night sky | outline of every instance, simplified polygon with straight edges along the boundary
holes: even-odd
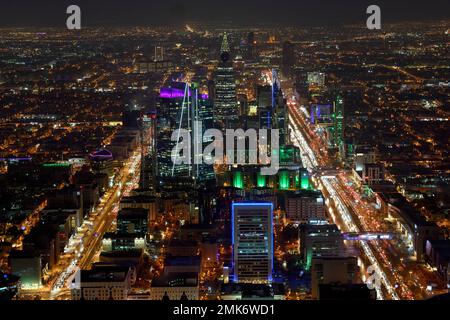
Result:
[[[0,6],[0,26],[58,26],[65,27],[67,5],[76,4],[80,6],[82,11],[82,22],[84,26],[170,25],[175,24],[182,25],[188,22],[195,23],[227,22],[250,25],[255,24],[316,25],[340,24],[365,22],[366,17],[365,10],[369,4],[376,4],[381,7],[382,15],[382,21],[387,22],[391,21],[445,19],[450,18],[450,0],[428,0],[424,1],[398,0],[251,0],[183,0],[66,0],[2,0]]]

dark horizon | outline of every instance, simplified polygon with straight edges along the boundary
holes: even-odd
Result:
[[[344,2],[328,0],[305,1],[280,0],[276,2],[265,0],[256,1],[252,0],[240,1],[234,0],[220,1],[195,0],[191,6],[180,0],[155,1],[135,0],[124,1],[114,0],[107,1],[103,0],[94,1],[80,0],[62,0],[58,1],[50,0],[35,1],[31,0],[19,0],[0,5],[0,27],[65,27],[67,5],[76,4],[81,7],[83,27],[114,26],[159,26],[163,25],[174,26],[180,26],[188,23],[209,24],[207,23],[246,25],[269,25],[292,26],[315,25],[328,26],[346,24],[365,23],[367,15],[366,8],[373,3],[381,6],[382,22],[390,23],[406,21],[420,21],[441,20],[449,18],[450,2],[443,0],[434,0],[425,2],[400,0],[395,2],[383,0],[377,1],[359,0],[349,0]]]

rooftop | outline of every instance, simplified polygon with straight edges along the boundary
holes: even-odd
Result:
[[[106,265],[102,266],[97,264],[93,269],[89,270],[81,270],[81,282],[124,282],[126,279],[131,268],[125,266],[111,265]]]
[[[199,256],[167,256],[165,260],[165,266],[194,266],[198,265],[199,266],[201,261],[201,257]]]
[[[198,274],[190,272],[188,273],[171,273],[171,274],[159,277],[153,280],[152,287],[196,287],[198,284]]]

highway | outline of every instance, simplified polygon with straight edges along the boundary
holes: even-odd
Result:
[[[68,244],[65,248],[65,252],[61,254],[60,260],[58,264],[53,270],[48,283],[41,288],[30,290],[21,290],[21,298],[33,297],[38,296],[42,299],[65,299],[70,298],[70,286],[78,270],[89,268],[94,259],[101,249],[103,235],[110,230],[119,210],[119,205],[122,197],[129,194],[131,190],[135,188],[139,180],[140,175],[141,155],[139,147],[129,159],[125,161],[118,174],[115,183],[102,197],[99,204],[95,209],[85,220],[82,225],[70,239]]]
[[[314,126],[307,121],[305,112],[299,107],[292,94],[288,94],[289,124],[291,141],[300,148],[303,164],[312,175],[314,186],[322,191],[329,207],[329,213],[333,220],[343,232],[354,232],[358,233],[373,232],[398,234],[396,227],[387,221],[387,217],[375,209],[371,200],[363,199],[352,183],[351,173],[334,165],[327,152],[327,148],[323,141],[314,131]],[[438,287],[442,287],[441,282],[434,271],[427,265],[416,261],[410,248],[400,235],[389,240],[357,241],[363,252],[362,260],[372,265],[376,272],[380,276],[382,288],[377,289],[378,299],[424,299],[439,293],[438,289],[435,293],[428,291],[428,286],[432,283],[438,284]]]
[[[122,197],[128,195],[131,190],[135,187],[139,180],[139,171],[141,160],[141,155],[139,151],[135,151],[133,155],[124,164],[119,174],[119,181],[108,191],[94,214],[93,228],[85,232],[81,242],[83,243],[82,248],[79,253],[73,256],[67,269],[61,273],[57,280],[52,288],[52,295],[58,295],[60,289],[66,289],[70,288],[71,283],[76,273],[79,269],[86,269],[90,266],[94,259],[101,249],[102,245],[102,239],[105,233],[111,228],[112,224],[116,217],[119,210],[119,204]]]
[[[330,209],[330,215],[343,232],[353,232],[370,231],[372,228],[361,226],[359,219],[352,214],[353,208],[352,202],[348,200],[351,197],[346,196],[347,190],[342,188],[338,180],[338,175],[344,173],[343,169],[331,168],[331,162],[326,151],[326,146],[322,146],[320,140],[314,134],[304,118],[294,99],[290,99],[288,103],[291,135],[292,142],[300,148],[303,162],[308,171],[314,174],[315,179],[312,180],[318,188],[322,190],[326,199],[327,203],[333,203],[336,210]],[[381,286],[376,288],[378,299],[391,299],[396,300],[400,299],[395,287],[391,282],[384,269],[384,265],[380,263],[371,245],[364,241],[359,241],[364,257],[373,267],[381,282]]]
[[[359,221],[354,219],[349,209],[348,203],[344,201],[341,194],[337,190],[338,181],[335,175],[329,176],[322,175],[320,179],[321,184],[326,192],[326,198],[327,200],[331,199],[337,209],[337,212],[344,224],[339,225],[341,229],[350,232],[360,232],[362,228],[358,227]],[[370,265],[374,267],[376,274],[380,277],[381,283],[392,299],[399,300],[399,297],[395,291],[394,287],[389,280],[371,247],[366,241],[358,241],[366,257],[370,263]],[[384,295],[381,287],[375,286],[379,299],[383,299]]]

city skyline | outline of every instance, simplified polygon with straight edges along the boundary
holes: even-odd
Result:
[[[439,1],[417,4],[379,2],[381,22],[366,12],[368,3],[349,2],[343,5],[326,1],[294,3],[260,1],[258,9],[254,3],[221,2],[144,2],[131,0],[124,6],[115,1],[81,2],[81,30],[77,30],[77,13],[66,13],[66,1],[54,5],[46,1],[24,13],[13,27],[10,19],[0,19],[9,26],[0,29],[0,300],[88,300],[169,301],[178,305],[194,301],[248,303],[249,308],[277,306],[276,301],[285,300],[294,308],[305,301],[437,300],[450,298],[450,145],[449,136],[450,106],[450,19],[442,12],[449,5]],[[10,17],[30,2],[4,5]],[[204,315],[215,310],[189,309]],[[49,12],[36,19],[43,8]]]

